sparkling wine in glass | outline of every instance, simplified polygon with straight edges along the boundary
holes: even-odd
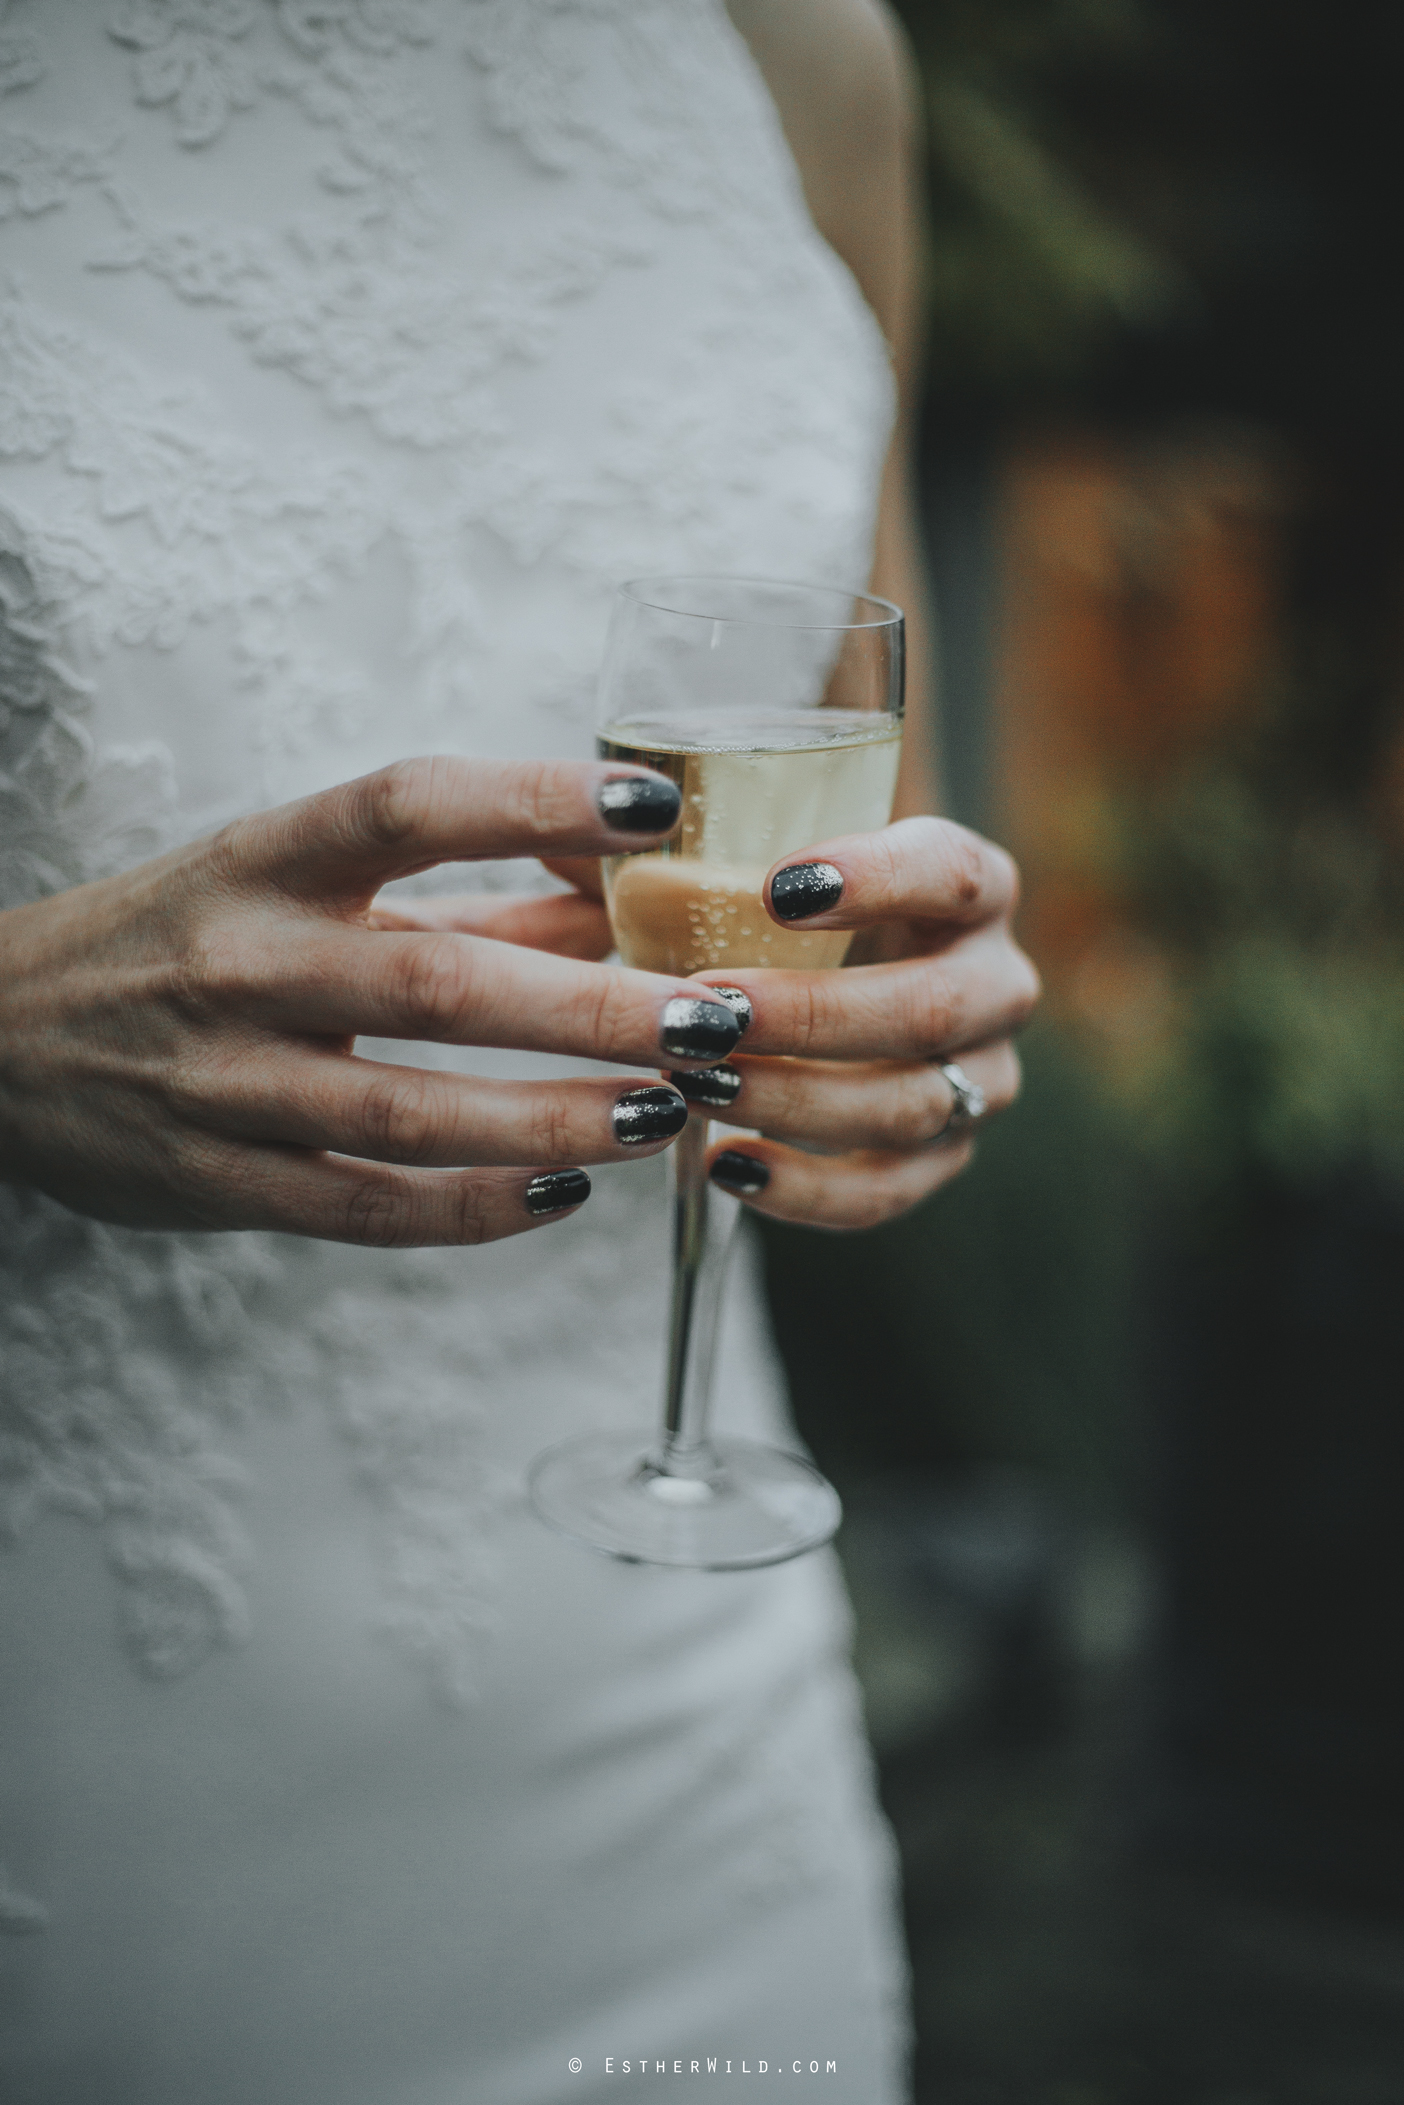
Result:
[[[598,749],[602,758],[648,766],[677,782],[683,798],[679,825],[662,846],[606,859],[604,890],[619,954],[632,967],[683,975],[746,966],[828,969],[843,964],[850,934],[781,927],[764,910],[762,881],[776,859],[844,834],[877,829],[890,819],[901,745],[904,637],[901,610],[869,595],[765,580],[689,577],[636,581],[620,589],[611,623],[600,684]],[[726,1255],[740,1206],[705,1178],[708,1120],[695,1109],[671,1154],[673,1275],[662,1427],[651,1445],[630,1434],[589,1433],[548,1451],[533,1464],[530,1489],[538,1512],[557,1529],[602,1550],[637,1561],[717,1570],[781,1562],[829,1540],[842,1517],[836,1493],[806,1459],[780,1450],[709,1433],[712,1365]]]

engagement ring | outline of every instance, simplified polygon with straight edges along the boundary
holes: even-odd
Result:
[[[984,1090],[969,1078],[958,1064],[951,1062],[939,1062],[939,1070],[952,1090],[954,1101],[950,1115],[938,1138],[942,1139],[963,1134],[975,1126],[985,1113],[987,1106]]]

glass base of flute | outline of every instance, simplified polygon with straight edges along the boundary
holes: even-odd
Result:
[[[756,1443],[710,1437],[707,1423],[722,1286],[740,1205],[708,1184],[705,1173],[708,1123],[694,1116],[670,1153],[675,1264],[662,1435],[651,1449],[633,1432],[588,1433],[548,1451],[534,1463],[529,1485],[536,1510],[554,1529],[599,1550],[630,1561],[715,1570],[755,1568],[785,1561],[829,1541],[842,1517],[834,1489],[806,1459]]]

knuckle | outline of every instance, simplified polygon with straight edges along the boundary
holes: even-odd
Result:
[[[415,1071],[376,1077],[368,1087],[361,1111],[366,1138],[384,1158],[414,1164],[438,1161],[442,1156],[445,1138],[445,1119],[432,1090]]]
[[[792,984],[787,1050],[802,1055],[825,1039],[830,1020],[834,1013],[834,1002],[827,984],[828,975],[806,975],[797,977]]]
[[[926,815],[913,818],[892,832],[905,832],[906,844],[928,871],[927,882],[949,895],[952,907],[968,909],[977,903],[986,889],[985,845],[974,834],[950,821]]]
[[[918,1075],[905,1075],[896,1079],[887,1125],[887,1145],[904,1150],[920,1148],[938,1134],[944,1119],[944,1100],[939,1090],[934,1088],[931,1074],[924,1070]]]
[[[201,922],[190,933],[180,953],[168,969],[168,989],[177,1007],[191,1019],[207,1022],[245,1001],[258,980],[253,948],[232,924],[221,920]]]
[[[1024,952],[1020,951],[1018,955],[1018,975],[1013,1004],[1017,1020],[1021,1023],[1027,1021],[1041,998],[1043,989],[1041,977],[1037,969]]]
[[[387,1248],[399,1246],[412,1239],[410,1212],[404,1191],[391,1182],[376,1177],[352,1186],[343,1204],[343,1227],[346,1240],[372,1247]]]
[[[157,1144],[163,1179],[192,1215],[206,1225],[221,1225],[220,1214],[229,1196],[234,1151],[209,1133],[187,1132],[177,1136],[162,1136]]]
[[[429,1034],[455,1024],[471,998],[471,968],[462,943],[453,936],[424,935],[407,941],[397,963],[396,1001],[406,1023]]]
[[[878,910],[898,910],[904,903],[910,888],[904,866],[904,861],[897,827],[889,827],[872,836],[870,843],[871,864],[868,879],[873,907]]]
[[[624,982],[616,972],[608,969],[591,977],[582,988],[579,997],[579,1018],[592,1051],[603,1060],[629,1053],[639,1035]]]
[[[165,1109],[182,1129],[196,1121],[205,1104],[207,1092],[204,1086],[201,1063],[184,1047],[166,1061],[159,1079],[159,1094]]]
[[[940,964],[931,963],[908,980],[909,1014],[907,1020],[909,1042],[928,1052],[934,1052],[957,1036],[961,1024],[963,1004],[957,982]]]
[[[986,865],[983,844],[973,835],[962,829],[950,828],[944,844],[948,881],[955,904],[965,908],[975,907],[985,890]]]
[[[819,1108],[814,1091],[798,1063],[781,1058],[773,1058],[747,1070],[747,1118],[761,1130],[810,1131],[814,1127]]]
[[[987,1100],[990,1111],[1000,1112],[1009,1108],[1018,1098],[1022,1089],[1023,1077],[1022,1064],[1017,1054],[1011,1046],[1006,1060],[1001,1062],[1000,1072],[987,1093]]]
[[[498,1233],[489,1196],[490,1187],[478,1178],[464,1178],[453,1193],[452,1214],[453,1241],[459,1245],[473,1246],[496,1239]]]
[[[548,1162],[573,1160],[579,1149],[569,1099],[553,1092],[542,1097],[533,1109],[530,1137],[531,1160]]]
[[[165,1064],[159,1080],[160,1093],[169,1112],[182,1127],[199,1124],[212,1113],[222,1108],[237,1110],[240,1092],[235,1077],[224,1062],[202,1057],[190,1044],[178,1048]]]
[[[553,838],[579,825],[578,793],[560,768],[548,766],[527,767],[509,777],[505,786],[504,803],[507,815],[521,831],[532,837]]]
[[[259,837],[267,822],[247,817],[241,817],[229,822],[213,834],[205,844],[202,859],[205,874],[217,886],[231,886],[247,882],[250,871],[258,862]]]
[[[399,760],[373,773],[354,786],[358,793],[355,817],[372,844],[392,850],[401,847],[422,824],[424,814],[433,797],[435,782],[435,761],[428,759]]]

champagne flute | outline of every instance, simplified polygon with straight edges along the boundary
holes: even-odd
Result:
[[[902,733],[904,634],[901,610],[869,595],[797,584],[722,576],[635,580],[617,594],[600,679],[598,749],[602,758],[645,765],[675,780],[682,793],[681,820],[663,846],[609,858],[603,866],[606,901],[620,956],[630,966],[682,976],[735,966],[838,967],[850,945],[850,933],[780,927],[767,915],[760,888],[773,861],[824,839],[883,826],[891,815]],[[695,1110],[671,1153],[673,1280],[662,1428],[652,1446],[629,1433],[586,1433],[546,1452],[532,1465],[531,1496],[539,1515],[561,1532],[626,1560],[709,1569],[749,1568],[784,1561],[829,1540],[842,1517],[836,1492],[806,1459],[768,1446],[709,1434],[711,1376],[725,1262],[739,1204],[707,1181],[708,1121]],[[693,1102],[708,1090],[736,1086],[725,1074],[693,1082]]]

